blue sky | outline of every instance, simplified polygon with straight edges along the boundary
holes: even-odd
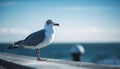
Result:
[[[60,23],[61,26],[60,27],[56,27],[56,36],[54,42],[120,42],[120,18],[120,1],[118,0],[0,0],[0,42],[10,42],[19,40],[23,39],[31,33],[38,30],[42,29],[44,26],[45,21],[48,19],[52,19],[56,22]]]

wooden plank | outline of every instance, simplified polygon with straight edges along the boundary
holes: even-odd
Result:
[[[51,59],[47,59],[47,61],[38,61],[37,62],[36,57],[23,56],[19,55],[4,53],[0,53],[0,63],[1,69],[120,69],[120,67],[110,66],[97,64],[84,62],[79,62],[71,61],[63,60]]]

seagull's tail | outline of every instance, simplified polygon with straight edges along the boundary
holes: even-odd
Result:
[[[19,48],[19,46],[16,46],[12,44],[11,46],[10,44],[8,48],[5,49],[8,49]]]
[[[18,43],[14,42],[14,43],[10,45],[5,49],[8,49],[19,48],[20,46],[16,44]]]

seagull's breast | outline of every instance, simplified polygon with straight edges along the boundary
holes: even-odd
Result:
[[[55,35],[54,31],[46,31],[45,36],[45,38],[43,42],[37,45],[37,48],[41,48],[46,46],[50,44],[53,40]]]
[[[46,40],[45,41],[49,43],[51,43],[53,41],[55,34],[53,31],[49,31],[47,32],[46,33],[46,39],[45,37]]]

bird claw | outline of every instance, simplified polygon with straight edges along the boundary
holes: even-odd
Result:
[[[37,61],[46,61],[48,59],[37,59]]]

